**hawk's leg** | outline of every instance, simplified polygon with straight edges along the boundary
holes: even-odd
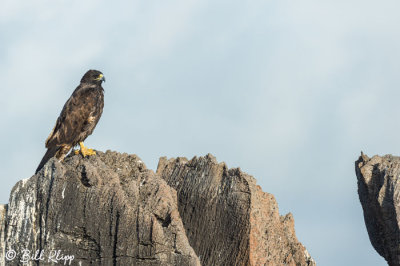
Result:
[[[76,150],[75,153],[76,154],[82,153],[83,157],[94,155],[97,153],[92,149],[90,149],[85,147],[83,142],[81,142],[79,143],[80,147],[80,150]]]

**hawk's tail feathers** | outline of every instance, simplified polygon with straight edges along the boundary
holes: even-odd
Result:
[[[36,175],[43,167],[47,162],[49,160],[54,156],[55,156],[58,151],[61,148],[57,146],[52,147],[48,148],[47,152],[46,152],[41,161],[35,172]]]

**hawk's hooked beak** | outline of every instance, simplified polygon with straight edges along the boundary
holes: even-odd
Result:
[[[106,81],[104,75],[102,74],[100,74],[98,78],[98,80],[100,80],[104,82]]]

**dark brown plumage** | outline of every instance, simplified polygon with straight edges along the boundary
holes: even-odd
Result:
[[[93,131],[101,117],[104,105],[104,91],[101,84],[105,80],[103,75],[100,71],[94,70],[88,70],[82,78],[80,84],[75,90],[65,104],[59,116],[53,129],[45,143],[48,150],[42,159],[36,171],[36,174],[43,167],[48,160],[54,156],[61,161],[63,160],[66,155],[75,145],[80,144],[82,156],[93,155],[96,153],[91,149],[84,147],[83,142]]]

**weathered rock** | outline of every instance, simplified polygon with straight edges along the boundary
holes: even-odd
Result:
[[[1,258],[5,258],[5,240],[4,242],[5,236],[6,218],[7,209],[7,205],[0,204],[0,266],[1,264],[2,266],[1,261],[2,260]]]
[[[223,163],[218,163],[213,156],[209,155],[205,157],[194,158],[189,161],[184,158],[171,159],[161,158],[156,173],[166,180],[168,184],[177,190],[179,210],[190,243],[201,260],[202,265],[316,265],[303,245],[296,239],[293,218],[290,213],[284,216],[279,215],[278,206],[273,195],[263,192],[256,182],[254,178],[244,173],[238,168],[230,169]]]
[[[21,265],[23,261],[29,261],[26,265],[54,265],[55,254],[51,252],[60,250],[67,264],[78,265],[201,265],[234,265],[316,265],[307,251],[296,238],[294,231],[294,222],[291,214],[280,217],[277,204],[273,196],[262,191],[253,178],[237,169],[228,169],[224,163],[219,163],[210,155],[190,160],[180,158],[168,160],[161,157],[157,173],[147,169],[137,156],[107,151],[85,159],[78,155],[69,155],[62,164],[52,158],[38,174],[17,183],[11,192],[9,205],[0,205],[0,265]],[[13,253],[15,258],[6,261]],[[27,258],[28,251],[31,257]]]
[[[41,265],[51,265],[51,251],[61,250],[63,255],[74,255],[73,265],[200,265],[198,258],[189,244],[180,217],[177,206],[176,192],[144,165],[137,156],[110,152],[103,153],[99,152],[94,156],[84,159],[80,156],[71,156],[61,163],[52,158],[39,173],[29,179],[18,182],[11,193],[7,214],[7,225],[5,229],[5,251],[14,250],[17,257],[6,265],[21,265],[25,248],[32,254],[37,250],[44,251],[44,259],[39,261]],[[31,260],[30,265],[37,264]]]
[[[358,181],[358,192],[360,200],[364,213],[364,218],[371,243],[375,249],[381,256],[385,258],[389,265],[400,265],[400,158],[390,155],[382,156],[384,157],[376,156],[370,158],[363,153],[355,163],[356,174]]]

